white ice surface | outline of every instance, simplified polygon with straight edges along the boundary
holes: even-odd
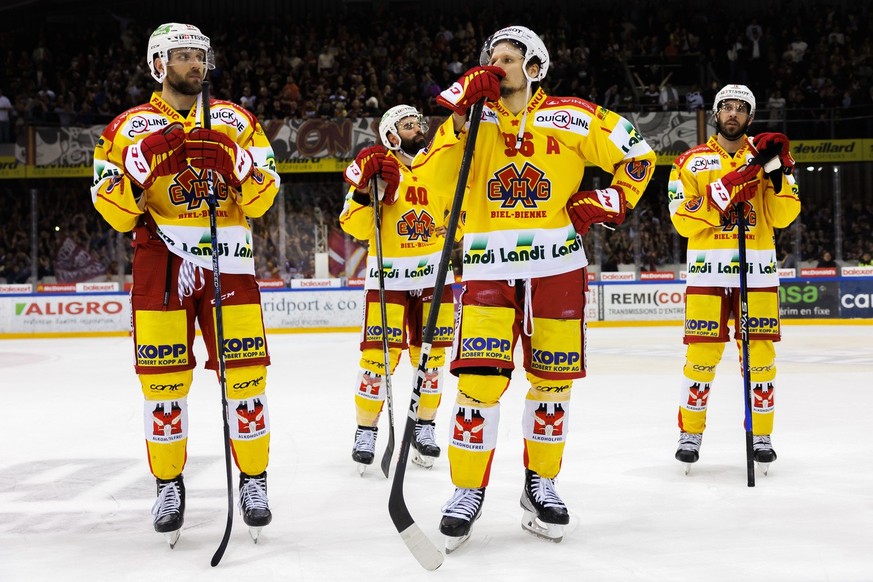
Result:
[[[186,522],[174,551],[150,527],[154,482],[148,471],[142,432],[142,405],[129,338],[0,340],[0,370],[4,433],[0,450],[0,581],[184,580],[237,581],[431,580],[548,581],[873,581],[873,326],[789,326],[778,349],[777,417],[774,444],[779,456],[766,477],[759,472],[755,488],[746,487],[742,392],[733,346],[728,347],[713,388],[701,458],[687,477],[675,459],[678,389],[684,352],[680,327],[594,328],[589,330],[589,377],[575,383],[570,436],[557,488],[572,513],[564,542],[554,545],[521,531],[518,499],[522,482],[520,415],[526,384],[519,371],[503,399],[498,447],[483,512],[467,545],[448,557],[438,571],[428,574],[409,556],[386,511],[390,485],[375,465],[361,478],[350,456],[354,428],[353,389],[358,357],[356,334],[270,335],[272,357],[268,390],[272,428],[269,492],[274,518],[255,546],[236,512],[228,551],[217,568],[208,565],[224,530],[226,503],[220,396],[214,377],[200,367],[189,400],[190,422]],[[427,536],[441,547],[440,508],[453,491],[444,455],[430,471],[409,464],[405,488],[409,509]],[[411,365],[405,359],[393,380],[398,446],[411,386]],[[437,421],[437,436],[445,448],[456,384],[450,377]],[[380,456],[387,442],[387,415],[383,414],[377,450]]]

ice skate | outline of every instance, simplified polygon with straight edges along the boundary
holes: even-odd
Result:
[[[355,440],[352,453],[352,458],[358,465],[358,473],[363,476],[367,467],[372,464],[375,456],[376,439],[378,430],[377,427],[358,426],[355,435]]]
[[[185,500],[185,489],[182,474],[174,479],[168,480],[156,479],[157,485],[157,498],[152,508],[154,530],[159,533],[163,533],[171,549],[174,547],[180,536],[180,531],[184,522]]]
[[[777,459],[776,453],[772,446],[770,435],[753,435],[753,447],[754,459],[765,475],[768,474],[770,463]]]
[[[566,506],[560,498],[554,488],[554,480],[542,477],[533,471],[526,470],[524,487],[520,501],[521,506],[524,510],[522,522],[522,528],[543,539],[557,543],[563,539],[563,526],[569,524],[569,514]]]
[[[691,465],[699,460],[699,451],[702,440],[702,434],[698,433],[688,433],[684,431],[680,433],[678,449],[675,454],[675,458],[684,464],[684,469],[686,476],[690,471]]]
[[[436,460],[439,456],[441,451],[435,440],[434,431],[434,425],[433,421],[428,421],[418,420],[415,425],[414,430],[414,438],[412,442],[413,452],[412,461],[419,466],[426,468],[431,468]]]
[[[239,507],[242,514],[244,523],[250,527],[249,532],[254,542],[257,543],[261,529],[272,521],[272,514],[268,504],[267,489],[267,475],[266,471],[259,475],[251,476],[241,473],[239,485]]]
[[[443,516],[440,522],[440,532],[446,536],[445,549],[447,554],[452,553],[468,540],[473,524],[481,514],[485,491],[485,488],[472,489],[456,488],[452,498],[443,506],[442,511]]]

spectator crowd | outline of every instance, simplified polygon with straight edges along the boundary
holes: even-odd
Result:
[[[217,63],[210,76],[214,96],[242,104],[264,121],[279,119],[376,117],[395,104],[410,103],[428,115],[446,116],[434,97],[477,61],[484,34],[510,23],[525,23],[541,35],[553,59],[544,85],[547,91],[579,96],[620,111],[652,111],[709,108],[717,88],[728,81],[748,84],[758,96],[758,123],[776,131],[793,111],[813,120],[836,111],[861,116],[863,123],[852,122],[853,137],[873,136],[873,15],[870,4],[794,2],[787,11],[784,3],[628,2],[620,8],[587,2],[543,6],[519,16],[508,7],[494,10],[442,10],[438,3],[343,2],[345,14],[312,15],[308,19],[220,18],[195,23],[211,37]],[[26,125],[104,125],[125,109],[145,102],[155,86],[146,66],[146,40],[157,23],[148,18],[102,17],[102,26],[71,26],[43,15],[22,26],[7,18],[0,26],[0,143],[20,138]],[[285,224],[272,212],[254,225],[258,275],[268,279],[280,274],[312,276],[316,226],[335,228],[343,196],[342,179],[337,174],[286,179]],[[38,277],[55,277],[58,249],[71,239],[111,276],[119,264],[128,272],[130,246],[119,244],[91,206],[87,179],[38,180]],[[677,244],[666,207],[665,184],[653,183],[629,221],[613,233],[597,229],[586,237],[587,252],[606,270],[633,263],[648,271],[684,261],[684,244]],[[5,226],[0,231],[0,282],[27,281],[32,269],[30,186],[19,180],[0,180]],[[833,208],[805,200],[800,223],[800,248],[793,228],[779,233],[779,248],[809,261],[835,249]],[[849,264],[873,251],[870,210],[849,194],[842,211],[842,259]],[[275,264],[284,237],[286,265]]]

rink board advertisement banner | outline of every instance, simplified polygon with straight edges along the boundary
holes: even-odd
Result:
[[[654,321],[675,320],[680,321],[684,319],[684,300],[685,284],[659,282],[641,283],[608,283],[597,286],[599,297],[599,319],[607,321]]]
[[[873,318],[873,279],[844,279],[840,286],[840,313],[842,318]]]
[[[840,289],[841,283],[837,280],[818,280],[812,278],[808,279],[797,279],[783,282],[780,286],[779,292],[780,298],[780,317],[787,319],[833,319],[850,316],[841,315],[840,304]],[[843,285],[847,284],[845,279]]]
[[[83,293],[66,295],[52,294],[34,294],[4,297],[0,296],[0,333],[27,334],[101,332],[116,332],[130,330],[130,312],[129,299],[126,294],[97,294]]]
[[[361,325],[364,302],[364,291],[360,289],[337,289],[312,291],[262,290],[261,301],[266,329],[357,327]]]
[[[128,294],[108,293],[37,293],[0,295],[0,335],[111,333],[129,332],[131,319]],[[325,288],[300,290],[278,289],[262,289],[262,304],[266,329],[270,331],[294,330],[355,329],[361,325],[365,293],[362,288]],[[684,317],[684,282],[591,283],[587,296],[586,317],[588,322],[600,321],[615,322],[682,321]],[[873,319],[873,277],[820,280],[798,279],[784,281],[779,290],[781,303],[780,314],[785,320],[859,318]]]

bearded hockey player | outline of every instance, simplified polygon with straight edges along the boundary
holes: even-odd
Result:
[[[765,133],[751,138],[746,135],[755,115],[756,99],[745,85],[728,84],[718,92],[711,112],[717,131],[705,144],[690,149],[674,160],[669,181],[669,200],[672,222],[679,234],[688,238],[684,342],[687,346],[678,417],[680,436],[676,459],[686,464],[686,471],[698,460],[705,425],[708,399],[718,363],[730,338],[729,318],[734,318],[734,336],[742,358],[739,315],[738,209],[743,208],[746,226],[749,345],[749,362],[752,397],[751,415],[754,458],[765,471],[777,457],[771,441],[774,413],[774,390],[776,374],[774,343],[782,338],[779,314],[778,279],[774,229],[787,227],[800,213],[800,205],[788,137],[779,133]],[[776,167],[770,170],[771,159]]]
[[[186,491],[183,480],[188,432],[187,396],[193,379],[195,323],[199,324],[208,354],[206,369],[218,370],[209,210],[206,202],[212,180],[217,201],[217,251],[219,255],[228,412],[232,453],[240,472],[239,506],[254,537],[271,519],[266,484],[270,431],[266,393],[266,367],[270,362],[264,330],[258,286],[255,279],[248,220],[263,215],[271,206],[280,185],[271,148],[257,120],[247,111],[230,102],[210,100],[212,129],[204,129],[201,83],[214,64],[209,38],[193,25],[170,23],[157,27],[149,39],[146,59],[153,77],[162,86],[147,103],[122,113],[104,130],[94,153],[93,203],[110,225],[120,232],[133,231],[133,286],[131,294],[135,365],[144,397],[144,424],[149,466],[157,481],[157,499],[153,508],[155,531],[167,534],[171,546],[175,544],[184,521]]]
[[[360,371],[356,385],[355,402],[357,426],[352,456],[362,473],[374,460],[378,421],[386,398],[386,375],[394,372],[404,349],[415,367],[420,359],[424,324],[427,320],[443,244],[444,222],[452,201],[459,148],[444,149],[441,145],[447,138],[444,126],[438,130],[435,143],[426,149],[428,126],[420,112],[408,105],[398,105],[388,110],[381,119],[379,129],[382,144],[364,148],[345,171],[345,179],[351,186],[339,220],[343,230],[356,238],[369,242],[366,282],[366,304],[361,341]],[[413,462],[429,469],[441,451],[435,439],[434,421],[441,398],[446,347],[451,346],[453,338],[453,294],[451,286],[446,286],[442,295],[436,331],[422,387],[413,442]],[[380,224],[387,322],[383,329],[380,306],[375,215],[371,197],[371,183],[374,176],[380,176]],[[388,336],[390,369],[386,371],[382,337],[383,332]],[[456,139],[449,128],[451,142]]]
[[[461,143],[466,142],[466,116],[473,103],[486,99],[467,184],[463,241],[463,288],[451,366],[459,381],[448,453],[455,493],[443,508],[440,530],[446,537],[446,551],[452,551],[468,538],[473,523],[480,515],[497,442],[501,397],[510,383],[515,345],[520,339],[528,384],[522,421],[524,441],[524,477],[520,502],[523,510],[522,527],[553,542],[560,542],[570,513],[555,488],[570,424],[570,398],[574,379],[586,376],[584,307],[588,264],[581,238],[594,223],[622,223],[627,210],[635,206],[652,176],[655,154],[635,128],[619,115],[580,98],[548,96],[539,85],[548,72],[551,57],[537,34],[522,25],[496,31],[483,45],[479,66],[468,71],[437,99],[453,113],[452,122]],[[587,161],[614,175],[611,184],[602,190],[578,191]]]

